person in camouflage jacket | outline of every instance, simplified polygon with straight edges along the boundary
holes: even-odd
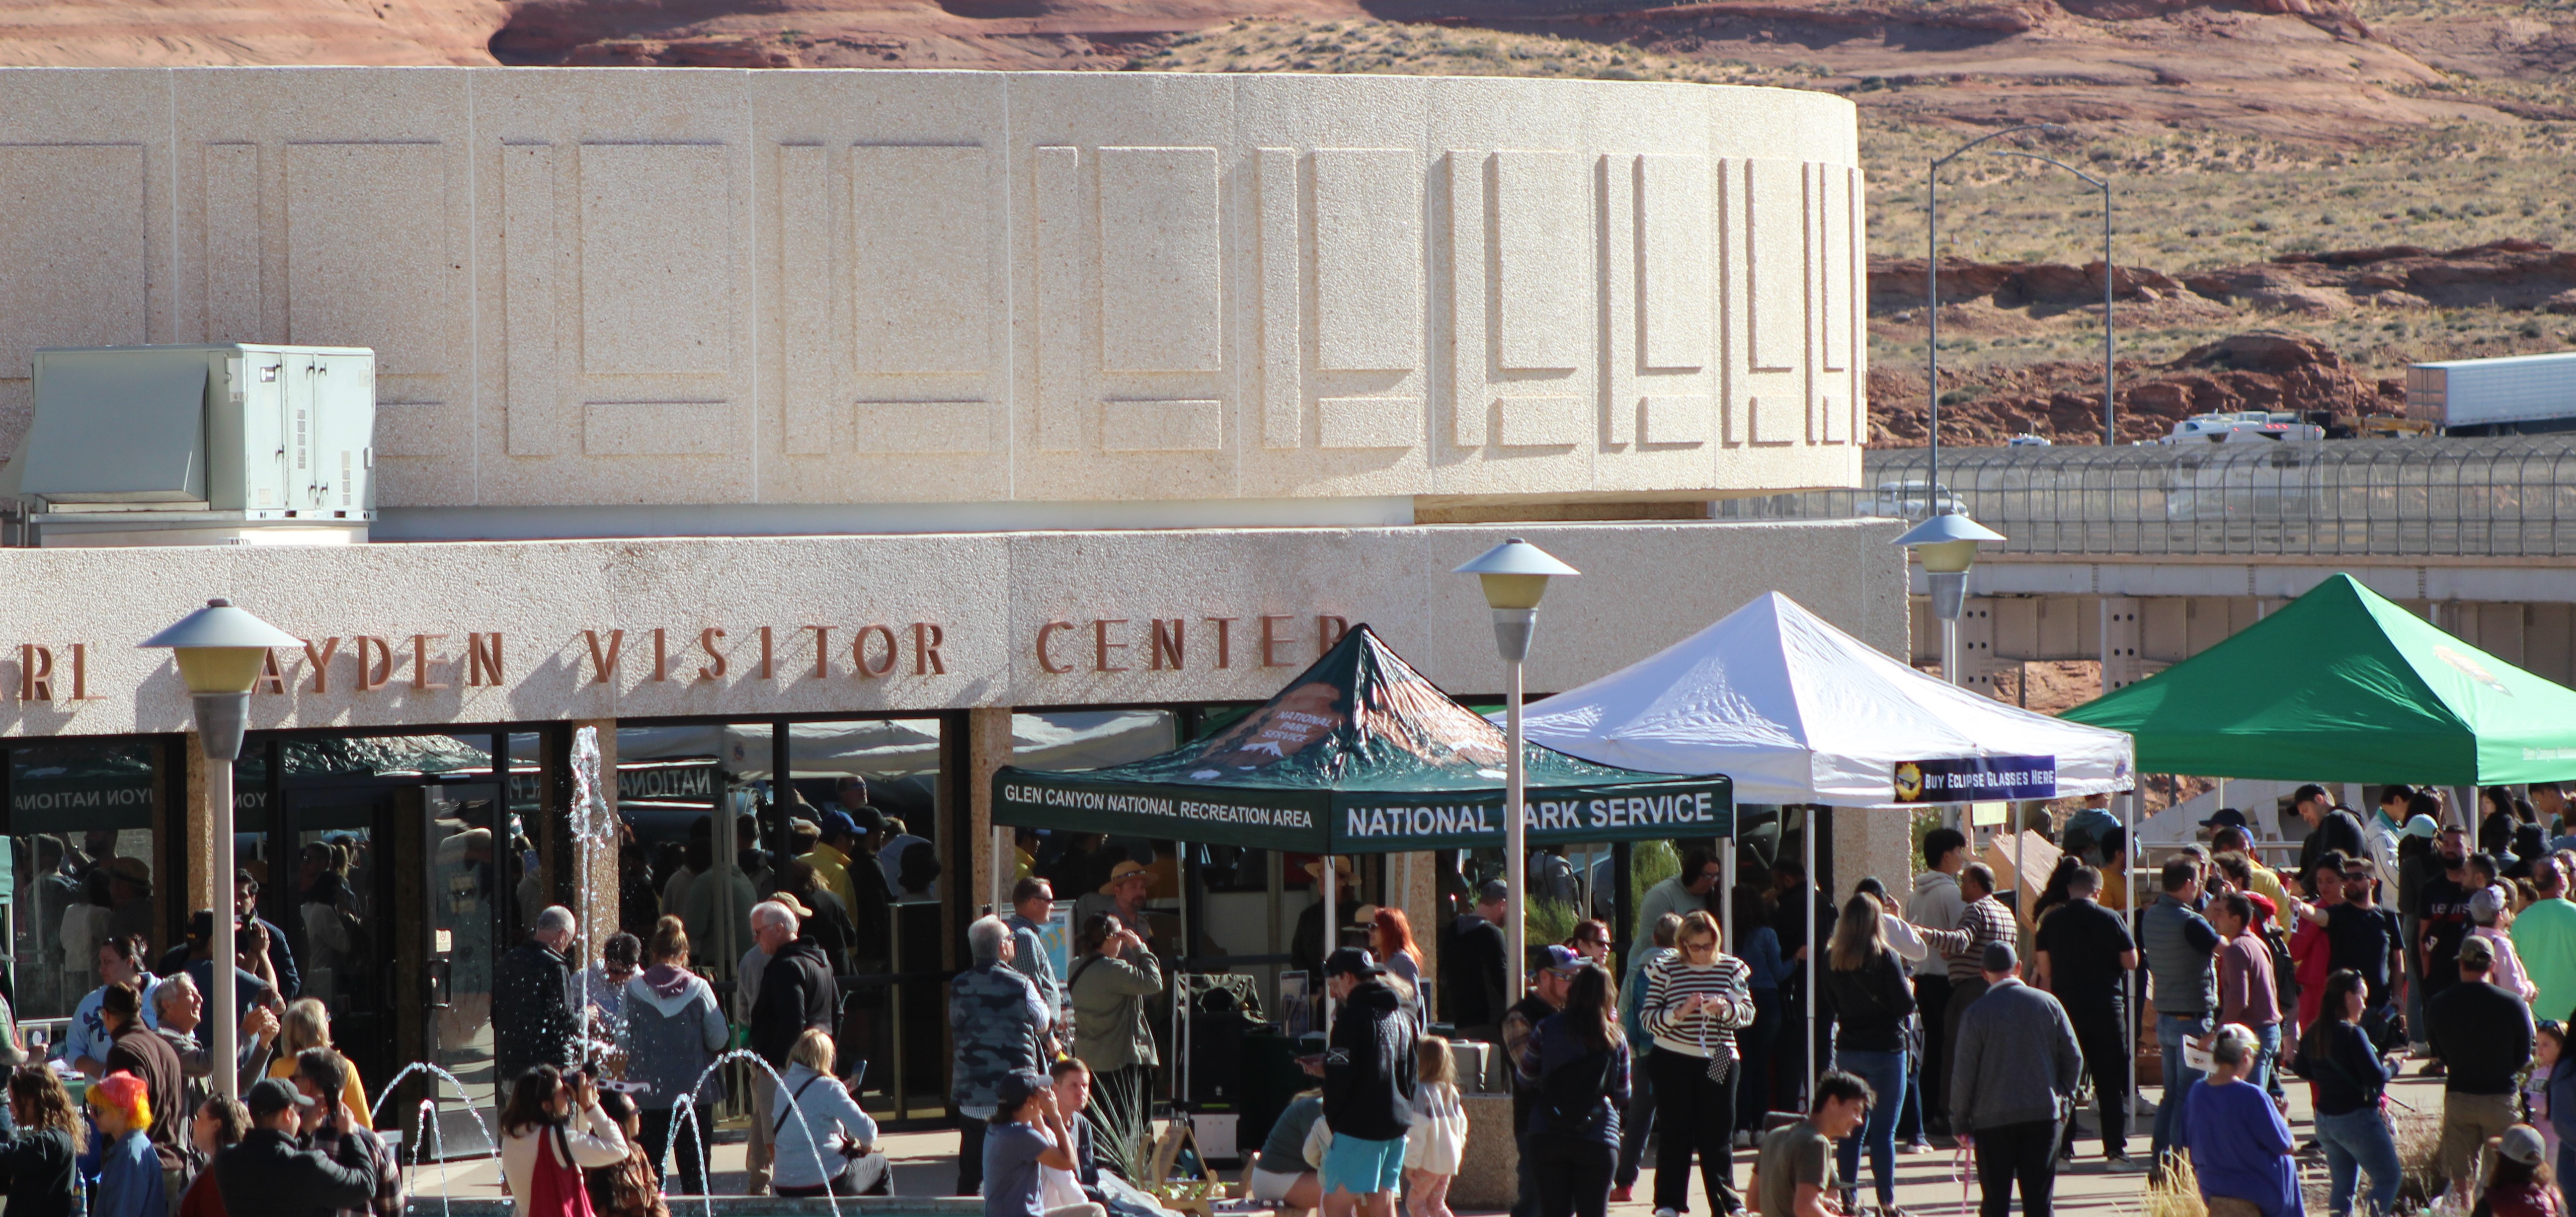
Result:
[[[953,1097],[965,1121],[961,1128],[958,1195],[979,1195],[983,1177],[983,1135],[999,1102],[998,1086],[1004,1077],[1015,1072],[1042,1072],[1046,1064],[1042,1048],[1053,1017],[1036,983],[1009,965],[1013,957],[1012,933],[1001,919],[988,916],[971,923],[968,936],[975,964],[951,980],[950,1021],[954,1036]]]

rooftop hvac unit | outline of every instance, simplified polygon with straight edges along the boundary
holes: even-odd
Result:
[[[375,398],[375,354],[364,348],[212,344],[208,345],[38,349],[33,357],[34,417],[20,451],[0,475],[0,491],[20,501],[34,542],[45,546],[200,544],[348,543],[365,541],[375,510],[372,438]]]

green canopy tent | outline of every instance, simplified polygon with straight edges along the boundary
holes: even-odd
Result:
[[[1092,770],[1046,771],[1004,767],[994,777],[993,823],[1326,854],[1402,852],[1501,845],[1505,736],[1414,669],[1362,624],[1273,698],[1215,735],[1139,761]],[[1525,833],[1531,845],[1732,835],[1732,785],[1725,776],[1679,777],[1600,765],[1529,744],[1526,757]]]
[[[2355,782],[2400,782],[2468,786],[2576,778],[2576,692],[2519,669],[2441,630],[2340,572],[2296,600],[2190,660],[2064,713],[2067,720],[2131,732],[2136,741],[2136,771],[2303,781],[2322,775]]]

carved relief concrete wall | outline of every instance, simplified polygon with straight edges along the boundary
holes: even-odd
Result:
[[[1865,428],[1861,192],[1852,106],[1826,94],[1697,85],[1458,78],[921,72],[349,68],[0,71],[0,444],[13,446],[29,410],[26,354],[37,345],[246,340],[367,345],[381,352],[379,464],[386,506],[1725,494],[1856,483]]]

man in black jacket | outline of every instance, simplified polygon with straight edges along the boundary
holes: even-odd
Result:
[[[218,1187],[228,1212],[269,1214],[278,1217],[328,1217],[343,1209],[368,1207],[375,1193],[375,1176],[364,1147],[356,1138],[339,1138],[336,1157],[298,1147],[296,1133],[301,1109],[312,1104],[284,1079],[263,1079],[244,1097],[255,1128],[240,1143],[222,1151],[214,1161]],[[337,1105],[324,1123],[336,1126],[355,1117]]]
[[[1509,891],[1503,880],[1486,882],[1479,891],[1474,911],[1457,919],[1447,948],[1443,953],[1443,1011],[1461,1039],[1500,1043],[1500,1024],[1511,997],[1506,994],[1506,938],[1501,927]]]
[[[1326,958],[1327,991],[1341,1006],[1328,1041],[1323,1088],[1323,1114],[1334,1135],[1321,1167],[1324,1217],[1393,1217],[1413,1115],[1412,1100],[1415,1088],[1417,1031],[1394,991],[1379,978],[1384,971],[1365,950],[1341,947]]]
[[[530,937],[501,956],[497,963],[492,992],[492,1019],[499,1077],[507,1084],[536,1064],[563,1066],[572,1063],[576,1025],[571,987],[573,969],[568,953],[578,930],[573,913],[563,906],[550,906],[540,913]]]
[[[837,991],[830,962],[818,942],[800,936],[802,920],[796,910],[775,898],[754,907],[751,914],[756,941],[771,957],[763,969],[750,1023],[750,1046],[777,1069],[784,1070],[795,1042],[805,1029],[832,1030]]]

